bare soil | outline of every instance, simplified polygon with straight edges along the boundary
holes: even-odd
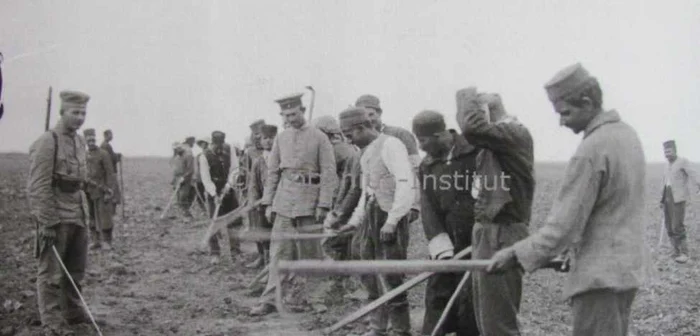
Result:
[[[125,218],[121,218],[121,208],[117,210],[114,251],[90,251],[88,269],[84,284],[84,296],[105,335],[320,335],[320,330],[362,306],[361,300],[327,293],[330,282],[326,279],[308,279],[304,297],[308,303],[286,317],[276,313],[263,317],[250,317],[247,312],[258,300],[245,289],[258,271],[243,268],[241,264],[254,258],[253,243],[244,243],[245,260],[235,263],[225,257],[219,265],[210,265],[208,255],[198,248],[206,225],[176,218],[158,219],[170,195],[170,172],[167,159],[127,159],[124,165],[126,199]],[[700,203],[696,200],[689,205],[686,218],[692,261],[684,266],[671,261],[668,239],[660,250],[656,250],[662,213],[659,207],[662,165],[650,165],[647,170],[647,201],[646,242],[651,249],[649,283],[639,292],[633,308],[632,332],[636,335],[700,335],[700,285],[698,211]],[[28,161],[24,154],[1,154],[0,159],[0,312],[0,335],[35,335],[40,330],[35,291],[36,262],[32,255],[33,228],[29,220],[25,190]],[[565,276],[551,271],[540,271],[526,277],[521,317],[523,335],[570,335],[570,309],[561,299],[561,285]],[[564,168],[563,164],[538,164],[537,169],[537,185],[532,228],[542,225],[554,197]],[[417,336],[421,324],[424,286],[418,286],[410,292],[414,328]],[[410,258],[426,258],[426,244],[422,229],[415,226],[412,230]],[[336,334],[356,335],[366,330],[361,320]],[[90,325],[78,326],[78,335],[97,335]],[[348,283],[352,291],[358,287],[351,279]],[[198,220],[204,219],[204,213],[198,212]]]

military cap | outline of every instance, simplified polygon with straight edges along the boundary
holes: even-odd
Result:
[[[217,130],[218,131],[213,131],[211,136],[212,140],[212,141],[217,140],[221,140],[222,142],[225,138],[225,133]]]
[[[96,135],[95,130],[94,128],[83,129],[83,136],[85,137],[90,136],[94,136]]]
[[[339,115],[340,125],[341,129],[346,129],[367,122],[371,122],[367,112],[365,108],[361,107],[350,107],[342,111]]]
[[[356,101],[355,106],[358,107],[365,107],[372,108],[378,111],[382,111],[379,98],[373,95],[367,94],[360,96]]]
[[[108,130],[103,131],[103,135],[104,134],[112,133],[112,130],[110,129],[106,129]]]
[[[675,140],[668,140],[663,143],[663,147],[666,148],[676,148],[676,145]]]
[[[340,127],[336,119],[332,116],[320,116],[320,117],[313,119],[311,123],[312,125],[320,130],[325,133],[334,134],[341,133]]]
[[[172,145],[172,149],[179,149],[181,145],[182,144],[178,142],[174,142]]]
[[[292,95],[281,98],[280,98],[274,101],[280,105],[282,111],[294,109],[303,106],[301,98],[303,95],[303,93],[297,93]]]
[[[273,125],[267,125],[267,124],[261,126],[260,131],[264,137],[272,138],[276,136],[278,130],[277,126]]]
[[[547,92],[550,101],[554,102],[575,94],[581,90],[587,87],[591,84],[597,82],[597,79],[589,74],[589,73],[580,63],[576,63],[565,68],[556,73],[552,79],[546,83],[544,87]]]
[[[265,125],[265,121],[263,119],[259,119],[250,124],[249,126],[252,132],[259,132],[261,127],[264,125]]]
[[[443,115],[438,112],[429,110],[425,110],[418,113],[413,119],[412,123],[412,127],[413,133],[417,136],[431,136],[437,133],[442,132],[446,130],[446,126]]]
[[[59,95],[61,100],[61,108],[85,108],[87,103],[91,97],[84,93],[77,91],[61,91]]]

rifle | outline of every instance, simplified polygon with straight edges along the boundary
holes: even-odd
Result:
[[[50,118],[51,107],[52,95],[52,87],[50,86],[49,88],[47,100],[47,104],[45,122],[45,131],[47,131],[49,130]]]

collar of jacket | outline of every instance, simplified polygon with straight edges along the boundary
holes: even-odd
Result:
[[[65,135],[72,136],[76,134],[77,134],[76,131],[71,130],[66,127],[62,119],[59,119],[59,120],[54,128],[54,130],[58,133]]]
[[[452,160],[458,159],[462,156],[470,153],[478,149],[466,141],[464,137],[453,129],[450,129],[449,132],[453,136],[454,142],[454,147],[452,151]],[[445,162],[447,157],[443,157],[435,158],[430,155],[426,155],[423,161],[423,165],[427,167],[439,162]]]
[[[584,133],[584,138],[588,136],[598,128],[603,125],[609,123],[613,123],[622,121],[619,114],[615,109],[610,111],[606,111],[602,112],[593,119],[586,127]]]

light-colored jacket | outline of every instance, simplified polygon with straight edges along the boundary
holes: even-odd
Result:
[[[535,233],[514,245],[517,258],[526,271],[531,272],[544,265],[554,257],[568,249],[572,261],[571,268],[563,293],[566,298],[592,290],[603,288],[617,290],[637,288],[641,286],[646,271],[645,258],[647,254],[644,237],[645,219],[645,177],[646,163],[641,143],[635,130],[621,120],[616,111],[602,113],[592,120],[585,130],[584,138],[568,164],[562,185],[544,225]]]
[[[690,191],[690,181],[700,189],[700,186],[698,172],[693,168],[691,163],[685,158],[681,157],[677,157],[675,161],[667,165],[665,175],[665,183],[669,180],[674,202],[677,203],[683,202],[689,200],[691,194]],[[664,202],[663,190],[662,195],[661,203]]]
[[[55,173],[84,181],[87,177],[87,161],[85,140],[79,135],[69,130],[59,121],[53,130],[57,136],[58,143],[55,142],[51,132],[45,132],[32,144],[29,151],[30,167],[27,188],[30,211],[40,226],[49,227],[61,223],[73,223],[79,225],[85,225],[85,215],[86,197],[82,190],[72,193],[61,192],[57,187],[52,185],[54,169],[54,153],[56,154]]]
[[[317,128],[304,124],[300,129],[288,128],[276,136],[268,162],[268,173],[261,204],[272,206],[272,211],[286,217],[292,217],[313,216],[317,208],[331,209],[333,194],[338,183],[338,178],[336,174],[336,164],[333,148],[327,136]],[[312,178],[319,183],[301,182],[307,178]]]

